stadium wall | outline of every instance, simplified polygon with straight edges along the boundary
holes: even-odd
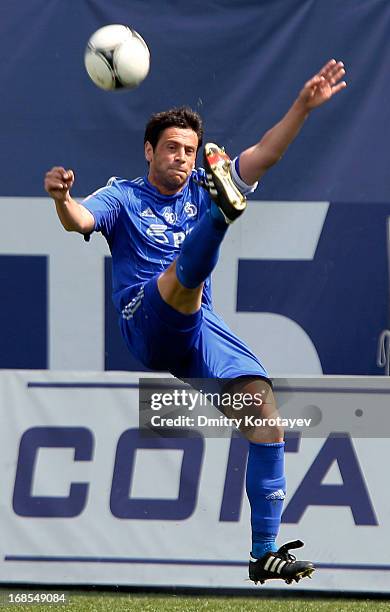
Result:
[[[387,221],[390,216],[390,204],[359,204],[354,209],[349,205],[324,202],[279,202],[253,201],[242,220],[232,228],[224,242],[220,262],[213,276],[215,307],[235,332],[239,334],[261,358],[271,375],[366,374],[382,374],[383,369],[377,365],[377,347],[382,330],[387,327],[388,298],[387,287]],[[129,355],[120,335],[117,316],[111,301],[111,262],[108,248],[100,235],[86,244],[80,235],[66,233],[59,227],[54,208],[48,198],[0,198],[5,227],[16,227],[20,220],[34,232],[4,232],[0,244],[0,271],[2,298],[0,313],[1,344],[0,367],[12,369],[89,370],[140,370],[144,367]]]
[[[138,431],[138,375],[130,373],[106,373],[27,371],[4,371],[0,373],[1,448],[0,473],[2,484],[0,562],[0,582],[11,583],[181,586],[254,588],[246,579],[250,533],[249,508],[244,490],[247,442],[227,428],[214,427],[215,437],[206,437],[204,427],[192,427],[192,436],[143,438]],[[288,489],[279,541],[301,539],[306,543],[302,557],[314,560],[317,568],[313,580],[300,583],[299,588],[328,591],[389,592],[389,566],[386,545],[390,535],[390,497],[383,493],[383,472],[377,465],[386,465],[388,451],[390,379],[386,378],[312,377],[274,380],[282,416],[314,417],[311,428],[287,431],[286,458]],[[210,416],[215,417],[220,413],[210,408]]]

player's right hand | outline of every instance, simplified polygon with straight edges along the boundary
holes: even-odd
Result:
[[[75,178],[72,170],[66,170],[62,167],[54,167],[46,173],[44,183],[45,190],[53,199],[65,201],[69,195],[69,192],[74,183]]]

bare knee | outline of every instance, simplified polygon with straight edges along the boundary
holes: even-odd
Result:
[[[280,422],[280,416],[278,412],[274,395],[270,384],[259,377],[246,377],[232,382],[229,386],[229,394],[237,400],[240,396],[242,400],[242,406],[239,416],[236,411],[235,418],[239,417],[241,421],[239,428],[240,432],[251,442],[258,443],[273,443],[282,442],[284,437],[284,430]]]
[[[278,443],[283,442],[284,436],[284,431],[283,427],[275,425],[275,426],[272,425],[268,426],[261,425],[259,426],[255,426],[244,430],[240,429],[241,433],[251,442],[256,443]]]
[[[160,294],[164,301],[181,313],[186,314],[192,314],[198,311],[201,306],[203,287],[203,283],[194,289],[189,289],[183,286],[179,281],[176,274],[176,262],[175,260],[160,276],[157,283]]]

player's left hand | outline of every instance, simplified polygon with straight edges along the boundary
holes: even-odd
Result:
[[[305,106],[306,110],[311,110],[321,105],[330,99],[334,95],[346,87],[347,85],[345,81],[341,80],[345,74],[344,64],[340,61],[333,59],[326,63],[318,73],[306,82],[300,93],[298,98]]]

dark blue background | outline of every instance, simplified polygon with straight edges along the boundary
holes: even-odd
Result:
[[[202,2],[124,0],[2,0],[0,7],[0,42],[2,61],[0,67],[2,128],[0,134],[1,195],[42,195],[42,173],[57,162],[73,167],[77,173],[76,192],[85,194],[114,174],[122,176],[136,175],[144,171],[142,140],[145,121],[152,112],[185,102],[199,109],[205,119],[208,139],[221,141],[233,155],[252,143],[284,113],[305,81],[331,57],[344,60],[348,73],[348,88],[325,107],[314,112],[304,130],[283,161],[269,173],[262,189],[263,199],[279,199],[387,202],[390,183],[386,160],[389,138],[390,60],[390,3],[386,0],[216,0]],[[151,72],[140,88],[131,92],[110,93],[99,90],[88,79],[83,64],[84,44],[95,29],[108,23],[128,23],[145,37],[151,51]]]
[[[85,195],[113,175],[134,176],[145,173],[142,142],[145,120],[153,112],[186,102],[201,112],[206,124],[206,139],[220,142],[233,155],[257,140],[286,111],[304,82],[332,56],[345,62],[349,87],[324,107],[313,112],[303,130],[282,161],[268,173],[255,197],[267,200],[308,200],[332,202],[314,262],[262,262],[260,276],[257,262],[240,262],[237,309],[277,312],[293,318],[308,332],[318,350],[325,373],[381,374],[375,363],[377,336],[388,323],[388,289],[386,219],[390,213],[388,160],[390,80],[390,3],[385,0],[213,0],[206,2],[118,0],[2,0],[0,7],[0,81],[3,89],[0,99],[0,196],[43,196],[43,172],[57,163],[76,170],[75,196]],[[23,334],[26,349],[16,354],[22,341],[23,313],[18,310],[26,290],[14,280],[16,261],[0,257],[2,344],[0,367],[47,367],[46,275],[41,260],[30,261],[29,312],[35,320]],[[89,81],[83,66],[84,47],[91,33],[106,23],[126,23],[140,31],[151,50],[151,74],[136,91],[107,93],[98,89]],[[106,299],[106,368],[132,366],[117,338],[117,327]],[[252,277],[271,288],[268,295],[249,286]],[[18,231],[32,231],[21,222]]]

